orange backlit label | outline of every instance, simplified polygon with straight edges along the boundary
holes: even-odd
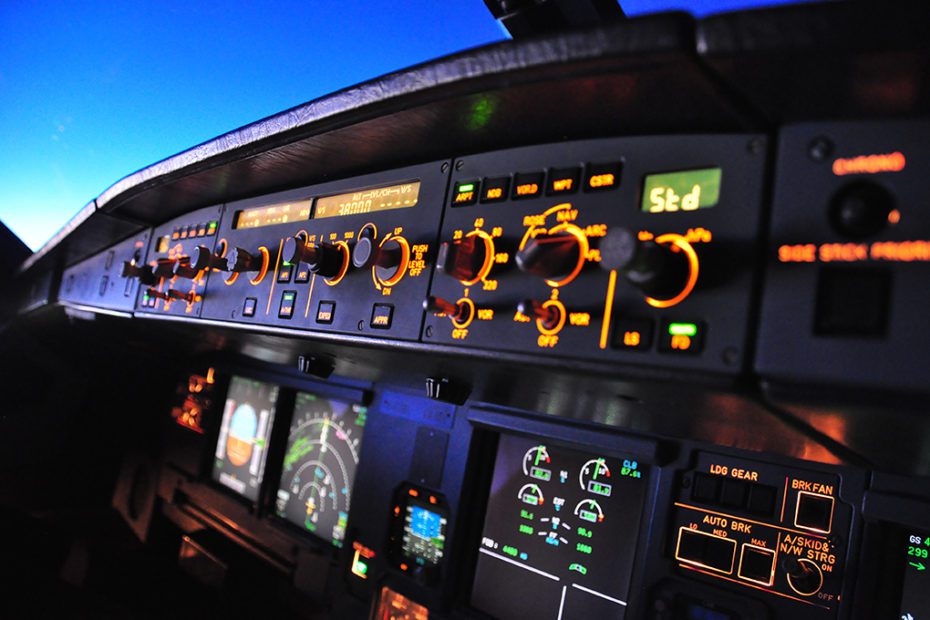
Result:
[[[487,189],[485,197],[487,199],[498,199],[502,197],[503,193],[503,189],[499,187],[496,187]]]
[[[457,194],[454,200],[457,203],[468,202],[472,201],[474,197],[474,191],[470,191],[468,192],[462,192]]]
[[[848,263],[870,261],[897,262],[930,262],[930,241],[915,240],[913,241],[883,241],[870,244],[838,243],[826,243],[818,246],[813,244],[781,245],[778,250],[778,260],[783,263],[844,262]]]
[[[429,613],[427,608],[384,586],[382,589],[377,611],[373,617],[377,620],[428,620]],[[407,570],[406,564],[401,565],[402,570]]]
[[[843,176],[851,174],[873,174],[885,172],[898,172],[904,169],[906,162],[905,156],[899,150],[892,153],[884,154],[863,155],[851,158],[839,158],[834,161],[832,168],[833,173],[838,176]]]
[[[572,189],[574,178],[565,178],[563,179],[557,179],[552,182],[552,189],[557,192],[564,191],[569,191]]]
[[[616,179],[614,173],[605,173],[591,176],[589,180],[589,187],[594,188],[609,187],[615,185]]]
[[[630,347],[636,347],[640,345],[641,341],[641,333],[638,331],[625,331],[623,338],[623,345]]]
[[[686,351],[690,349],[692,345],[692,341],[690,337],[685,335],[673,335],[670,342],[670,346],[672,350]]]
[[[521,196],[537,194],[539,191],[539,187],[537,183],[525,183],[527,184],[516,185],[516,193]]]

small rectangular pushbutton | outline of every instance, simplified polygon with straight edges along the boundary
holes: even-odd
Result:
[[[593,163],[588,165],[586,173],[584,190],[587,192],[610,190],[616,189],[619,184],[622,164],[618,163],[594,164]]]
[[[747,508],[750,512],[759,515],[771,516],[775,508],[776,502],[777,490],[773,486],[754,483],[750,487],[750,491]]]
[[[737,541],[681,526],[679,530],[678,542],[674,558],[682,562],[729,574],[733,573]]]
[[[774,583],[775,551],[770,549],[744,543],[742,547],[738,576],[743,579],[765,586],[770,586]]]
[[[393,305],[387,304],[375,304],[374,303],[370,326],[376,329],[389,329],[392,323]]]
[[[257,305],[257,298],[249,297],[245,299],[242,312],[243,316],[248,317],[254,316],[256,311]]]
[[[675,321],[663,320],[660,331],[658,345],[660,351],[668,353],[691,355],[700,353],[703,348],[705,333],[703,322]]]
[[[739,509],[745,506],[748,493],[748,483],[744,481],[736,479],[724,479],[720,499],[721,505]]]
[[[321,301],[318,306],[316,318],[316,322],[320,324],[333,324],[336,303],[332,301]]]
[[[650,350],[653,341],[654,331],[654,322],[650,319],[625,318],[615,321],[613,331],[613,347],[618,349],[640,351]]]
[[[514,199],[524,199],[537,197],[542,194],[545,174],[541,172],[537,173],[523,173],[515,175],[514,181],[513,196]]]
[[[305,263],[301,263],[295,266],[294,283],[305,283],[309,282],[310,278],[310,271],[308,267]]]
[[[798,491],[795,515],[795,526],[799,528],[820,533],[829,533],[832,528],[832,523],[835,501],[833,497],[825,495],[803,491]]]
[[[478,199],[480,188],[480,182],[477,180],[471,180],[469,181],[460,181],[455,184],[452,201],[453,207],[472,205],[476,203]]]
[[[278,315],[279,318],[290,319],[293,315],[296,300],[297,296],[297,292],[292,290],[285,290],[282,294]]]
[[[277,277],[277,283],[289,283],[293,272],[293,265],[289,264],[282,264],[279,269]]]
[[[556,195],[573,193],[577,191],[581,173],[580,168],[574,167],[575,168],[555,169],[550,170],[546,190],[546,195]]]
[[[696,473],[693,478],[692,493],[692,500],[704,503],[715,503],[719,500],[721,484],[721,477],[702,473]]]
[[[509,189],[510,181],[509,177],[500,177],[502,178],[485,179],[483,183],[483,192],[481,198],[481,203],[489,203],[502,201],[507,199],[509,195]]]

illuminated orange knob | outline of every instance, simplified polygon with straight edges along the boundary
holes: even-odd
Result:
[[[487,275],[491,267],[494,250],[493,242],[487,234],[480,231],[474,231],[461,239],[451,242],[442,242],[437,258],[437,268],[441,271],[467,285],[473,285]]]
[[[196,248],[191,258],[191,264],[197,271],[209,269],[220,269],[224,271],[228,270],[227,260],[214,254],[212,250],[205,246],[201,245]]]
[[[574,275],[578,270],[584,259],[583,249],[578,235],[565,230],[557,232],[540,234],[530,240],[515,254],[515,262],[519,269],[526,273],[538,276],[547,280],[562,283]]]
[[[674,297],[683,291],[691,278],[692,270],[688,255],[678,247],[672,244],[661,244],[654,241],[642,241],[630,230],[623,228],[612,228],[601,240],[599,248],[601,256],[601,267],[607,270],[616,270],[630,283],[638,288],[649,297],[658,298]]]

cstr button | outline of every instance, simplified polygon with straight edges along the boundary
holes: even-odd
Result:
[[[379,329],[390,329],[392,322],[393,306],[389,304],[374,304],[371,320],[370,324],[372,328]]]
[[[608,163],[606,164],[589,164],[587,168],[584,187],[584,191],[589,192],[595,191],[612,190],[619,186],[622,165],[619,163]]]

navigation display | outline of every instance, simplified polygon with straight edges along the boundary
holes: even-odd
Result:
[[[290,427],[286,452],[276,502],[276,514],[297,526],[331,542],[338,547],[342,547],[351,501],[351,494],[359,458],[359,451],[368,410],[360,405],[301,391],[296,397],[294,415]]]
[[[930,564],[930,535],[926,532],[910,532],[907,540],[906,551],[903,555],[904,571],[900,617],[905,620],[914,620],[926,618],[930,618],[930,579],[927,575]]]
[[[275,385],[235,376],[231,379],[217,443],[212,474],[213,479],[247,499],[257,501],[263,477],[268,446],[279,388]]]
[[[316,199],[315,208],[312,218],[317,219],[347,215],[361,214],[412,207],[417,205],[421,183],[418,181],[372,189],[355,191]]]
[[[645,470],[637,461],[566,449],[517,436],[501,435],[499,443],[479,552],[471,604],[478,609],[503,620],[526,618],[582,618],[617,619],[624,618],[646,489]]]

